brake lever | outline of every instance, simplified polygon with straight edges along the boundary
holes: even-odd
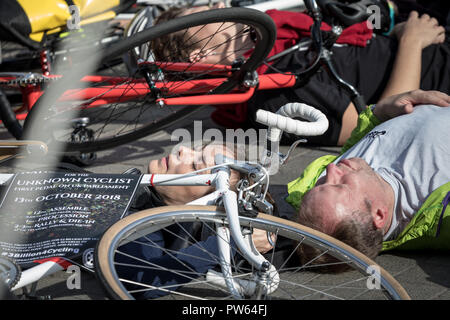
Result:
[[[278,170],[280,166],[286,164],[290,157],[292,152],[298,145],[298,144],[307,142],[307,139],[299,139],[292,144],[285,155],[279,152],[275,152],[267,150],[264,152],[261,158],[261,164],[266,168],[270,175],[274,175]]]
[[[305,143],[308,141],[305,139],[299,139],[292,144],[288,150],[287,154],[286,155],[282,155],[280,152],[280,164],[282,165],[287,163],[293,150],[301,143]]]

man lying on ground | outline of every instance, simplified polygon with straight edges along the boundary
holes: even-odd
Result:
[[[405,248],[450,248],[450,225],[447,218],[450,214],[448,203],[450,199],[450,146],[448,139],[450,132],[450,97],[442,92],[417,90],[383,99],[360,115],[358,125],[343,148],[340,156],[324,156],[317,159],[308,166],[300,177],[288,184],[289,195],[286,200],[298,210],[298,222],[322,231],[349,244],[373,259],[382,249]]]

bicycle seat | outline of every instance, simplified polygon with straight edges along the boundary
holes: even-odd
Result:
[[[375,12],[371,6],[377,6],[379,9],[381,21],[381,29],[384,33],[387,25],[389,29],[390,22],[389,17],[389,7],[386,1],[382,0],[362,0],[351,3],[346,3],[333,0],[316,0],[324,15],[328,15],[337,19],[343,26],[347,27],[351,25],[365,21]]]

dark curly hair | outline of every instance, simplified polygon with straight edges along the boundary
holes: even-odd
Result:
[[[153,40],[151,49],[157,61],[174,62],[190,62],[190,55],[195,46],[193,43],[190,44],[186,42],[193,41],[186,37],[184,30],[179,32],[175,32]],[[187,9],[184,7],[173,7],[159,14],[155,22],[155,25],[175,19],[183,15],[183,12]]]

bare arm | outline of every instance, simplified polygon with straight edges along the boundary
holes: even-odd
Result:
[[[432,44],[442,43],[445,39],[445,29],[439,25],[437,20],[425,14],[420,17],[417,12],[413,11],[406,22],[396,26],[394,33],[397,37],[399,42],[399,46],[391,75],[387,85],[380,99],[406,92],[418,89],[420,88],[422,53],[423,49]]]
[[[442,107],[450,107],[450,96],[442,92],[436,91],[424,91],[420,89],[388,97],[379,101],[374,108],[373,113],[380,121],[385,121],[406,114],[413,113],[415,105],[430,104]]]
[[[398,24],[394,29],[394,34],[398,39],[399,45],[394,64],[390,77],[385,89],[382,94],[380,100],[393,96],[419,89],[421,77],[422,50],[430,45],[444,42],[445,38],[445,29],[438,25],[438,21],[425,14],[420,17],[417,12],[413,11],[406,22]],[[350,103],[343,116],[342,121],[342,128],[337,143],[340,147],[350,136],[352,131],[356,126],[358,114],[354,105]]]

